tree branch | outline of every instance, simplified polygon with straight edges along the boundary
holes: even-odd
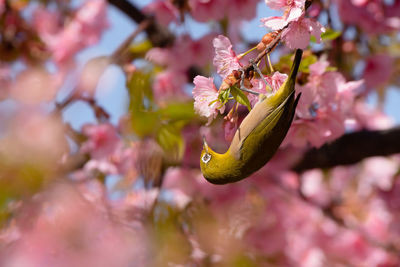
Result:
[[[400,153],[400,125],[389,130],[377,131],[367,131],[365,130],[344,135],[330,144],[326,144],[318,149],[311,149],[304,154],[300,162],[297,163],[292,169],[297,172],[301,172],[309,169],[318,168],[329,168],[340,165],[350,165],[358,162],[365,158],[373,156],[386,156],[398,153]]]
[[[151,22],[149,26],[145,29],[148,37],[154,46],[159,47],[164,47],[168,46],[172,44],[174,40],[174,35],[165,27],[157,23],[150,17],[145,14],[133,4],[126,0],[108,0],[109,3],[117,8],[122,12],[132,19],[138,24],[139,24],[146,20],[150,20]]]

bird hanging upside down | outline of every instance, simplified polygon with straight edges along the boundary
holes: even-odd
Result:
[[[263,97],[247,115],[237,130],[228,150],[223,154],[218,153],[213,151],[204,140],[203,148],[200,160],[200,164],[203,175],[208,181],[214,184],[223,184],[235,182],[244,179],[265,165],[270,160],[277,150],[285,137],[290,127],[300,95],[295,98],[295,83],[298,70],[302,56],[302,50],[296,50],[294,61],[289,76],[276,93],[268,97]]]

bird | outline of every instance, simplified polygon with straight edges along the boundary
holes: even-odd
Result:
[[[272,157],[276,152],[284,139],[291,125],[301,93],[295,98],[295,88],[296,78],[303,52],[301,49],[297,49],[295,55],[293,63],[288,77],[275,94],[267,97],[264,95],[244,119],[236,131],[234,136],[228,149],[225,153],[221,154],[212,150],[203,136],[203,149],[200,156],[200,165],[203,176],[209,182],[215,184],[224,184],[236,182],[246,178],[264,166]]]

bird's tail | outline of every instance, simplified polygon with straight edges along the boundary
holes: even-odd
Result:
[[[303,52],[301,49],[297,49],[295,53],[295,56],[288,79],[292,80],[291,81],[291,82],[295,82],[297,75],[298,70],[300,65]]]
[[[287,79],[281,86],[281,87],[275,95],[276,99],[280,100],[276,102],[281,102],[285,99],[290,96],[292,92],[294,92],[297,74],[300,65],[303,52],[301,49],[297,49],[295,53],[295,57],[292,65],[291,70]]]

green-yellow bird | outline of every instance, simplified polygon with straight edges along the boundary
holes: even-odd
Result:
[[[258,170],[268,162],[276,152],[286,135],[291,124],[300,95],[295,99],[295,83],[298,70],[302,56],[302,50],[296,50],[294,61],[289,76],[276,93],[273,95],[264,99],[258,103],[254,107],[242,122],[236,132],[229,148],[224,154],[217,153],[210,148],[204,140],[203,150],[201,154],[200,163],[202,174],[208,181],[214,184],[223,184],[235,182],[244,179],[254,172]]]

